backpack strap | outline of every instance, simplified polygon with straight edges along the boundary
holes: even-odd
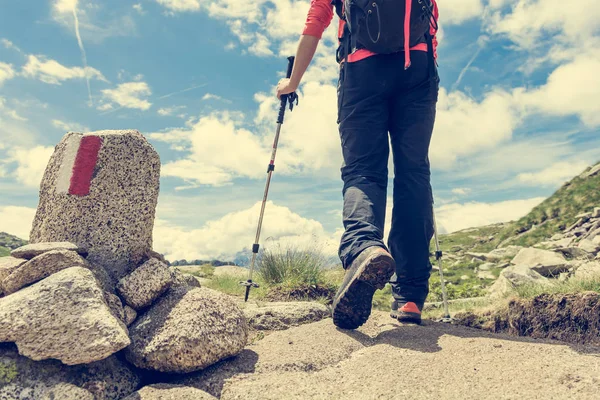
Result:
[[[345,16],[343,12],[343,0],[332,0],[331,4],[335,7],[336,13],[340,19],[345,20]]]

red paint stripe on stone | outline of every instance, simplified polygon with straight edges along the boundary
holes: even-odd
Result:
[[[86,136],[81,139],[81,141],[74,164],[73,171],[70,182],[69,194],[79,196],[85,196],[89,194],[92,177],[98,158],[99,151],[102,144],[102,139],[97,136]]]

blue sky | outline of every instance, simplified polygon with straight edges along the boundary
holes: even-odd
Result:
[[[155,248],[173,258],[228,258],[252,243],[275,124],[277,102],[273,93],[301,33],[310,1],[281,0],[142,0],[136,1],[34,0],[2,3],[0,19],[0,229],[27,238],[38,197],[39,181],[54,146],[68,130],[136,129],[144,134],[160,154],[163,166],[155,232]],[[572,177],[600,159],[600,81],[599,8],[593,0],[580,1],[578,7],[564,7],[562,0],[440,0],[440,37],[439,56],[441,87],[438,114],[431,150],[433,181],[440,227],[444,232],[519,218]],[[337,67],[334,59],[336,18],[323,38],[314,61],[300,88],[300,106],[287,116],[283,129],[263,237],[270,243],[320,244],[326,252],[334,255],[342,226],[339,136],[335,122]]]

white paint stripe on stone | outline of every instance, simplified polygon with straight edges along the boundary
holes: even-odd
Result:
[[[56,190],[57,193],[68,193],[70,186],[70,182],[73,172],[74,163],[79,149],[82,136],[80,135],[73,135],[68,139],[62,161],[59,170],[57,179]]]

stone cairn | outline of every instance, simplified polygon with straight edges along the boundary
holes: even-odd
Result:
[[[0,399],[123,399],[139,388],[143,370],[168,373],[185,373],[200,370],[241,352],[247,343],[248,329],[245,316],[232,300],[223,294],[201,287],[197,280],[188,278],[169,268],[164,259],[152,249],[152,233],[159,190],[160,162],[158,154],[138,131],[100,131],[92,133],[68,133],[56,147],[41,182],[39,204],[30,237],[30,244],[12,251],[11,256],[0,258]]]

